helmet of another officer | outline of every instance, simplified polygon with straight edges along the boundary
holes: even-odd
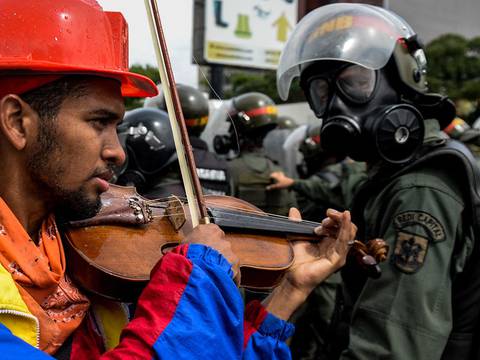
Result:
[[[167,113],[158,109],[150,108],[140,108],[130,112],[125,116],[124,121],[119,128],[119,136],[124,138],[124,142],[128,159],[128,169],[138,171],[142,176],[147,177],[158,173],[168,165],[177,159],[170,123]]]
[[[284,115],[280,115],[282,116],[278,116],[277,121],[278,126],[276,127],[279,129],[290,129],[290,130],[295,128],[298,126],[296,122],[292,117]]]
[[[176,85],[185,121],[189,134],[193,136],[200,136],[208,123],[209,109],[208,98],[199,90],[191,86],[180,84]],[[163,92],[159,89],[160,94],[152,98],[146,99],[143,107],[154,107],[167,112],[167,108]]]
[[[300,153],[302,153],[304,159],[310,159],[324,152],[321,146],[321,141],[320,136],[322,124],[321,125],[321,121],[319,124],[311,125],[309,126],[304,140],[300,143],[299,148]]]
[[[278,110],[273,100],[266,95],[258,92],[249,92],[233,98],[229,114],[240,134],[249,134],[261,131],[263,132],[271,130],[277,126],[277,118]]]

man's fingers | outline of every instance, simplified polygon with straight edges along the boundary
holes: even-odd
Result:
[[[350,242],[354,239],[355,233],[352,233],[352,229],[351,216],[349,211],[345,211],[343,214],[343,220],[340,226],[337,238],[339,240],[338,243],[339,247],[337,247],[337,251],[342,250],[346,251],[347,250],[349,246],[349,242]],[[340,253],[340,254],[344,251],[338,253]]]
[[[339,225],[341,221],[340,219],[338,220],[330,218],[325,218],[321,223],[323,227],[328,228],[328,227],[333,228],[338,228]]]
[[[339,222],[328,217],[324,219],[323,219],[321,223],[321,225],[316,228],[315,229],[315,233],[318,235],[332,235],[332,233],[336,233],[337,230],[339,225]]]
[[[342,220],[342,219],[344,212],[341,212],[331,208],[328,208],[326,214],[329,218],[331,218],[335,220]]]

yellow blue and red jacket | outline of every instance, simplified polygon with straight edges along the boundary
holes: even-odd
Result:
[[[70,359],[180,359],[213,358],[238,359],[290,359],[290,352],[284,341],[293,334],[294,326],[271,315],[256,301],[244,308],[242,299],[232,279],[232,273],[230,265],[223,256],[213,249],[202,245],[192,244],[179,246],[163,258],[152,271],[150,282],[139,298],[133,319],[124,328],[120,335],[116,337],[116,330],[111,326],[114,322],[117,329],[123,326],[122,320],[114,320],[113,313],[119,309],[112,309],[110,314],[104,305],[102,310],[98,311],[110,330],[97,323],[98,318],[90,314],[74,335]],[[9,273],[4,269],[0,269],[0,353],[7,359],[46,359],[51,358],[37,349],[39,329],[38,322],[23,302]],[[94,304],[92,313],[96,312]]]

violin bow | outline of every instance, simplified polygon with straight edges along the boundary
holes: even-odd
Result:
[[[150,29],[158,66],[162,88],[167,108],[177,154],[186,195],[189,206],[192,224],[195,228],[200,222],[209,224],[209,218],[203,197],[203,193],[197,173],[191,145],[189,140],[188,133],[183,114],[169,57],[163,30],[156,0],[144,0]]]

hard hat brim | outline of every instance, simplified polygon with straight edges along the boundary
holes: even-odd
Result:
[[[121,93],[123,97],[151,97],[158,94],[158,89],[155,83],[149,78],[140,74],[126,71],[107,69],[95,69],[80,67],[42,61],[30,62],[28,65],[22,64],[17,61],[8,62],[4,60],[0,66],[0,72],[10,76],[15,74],[22,75],[50,75],[54,76],[73,75],[84,75],[104,77],[118,80],[121,84]]]

